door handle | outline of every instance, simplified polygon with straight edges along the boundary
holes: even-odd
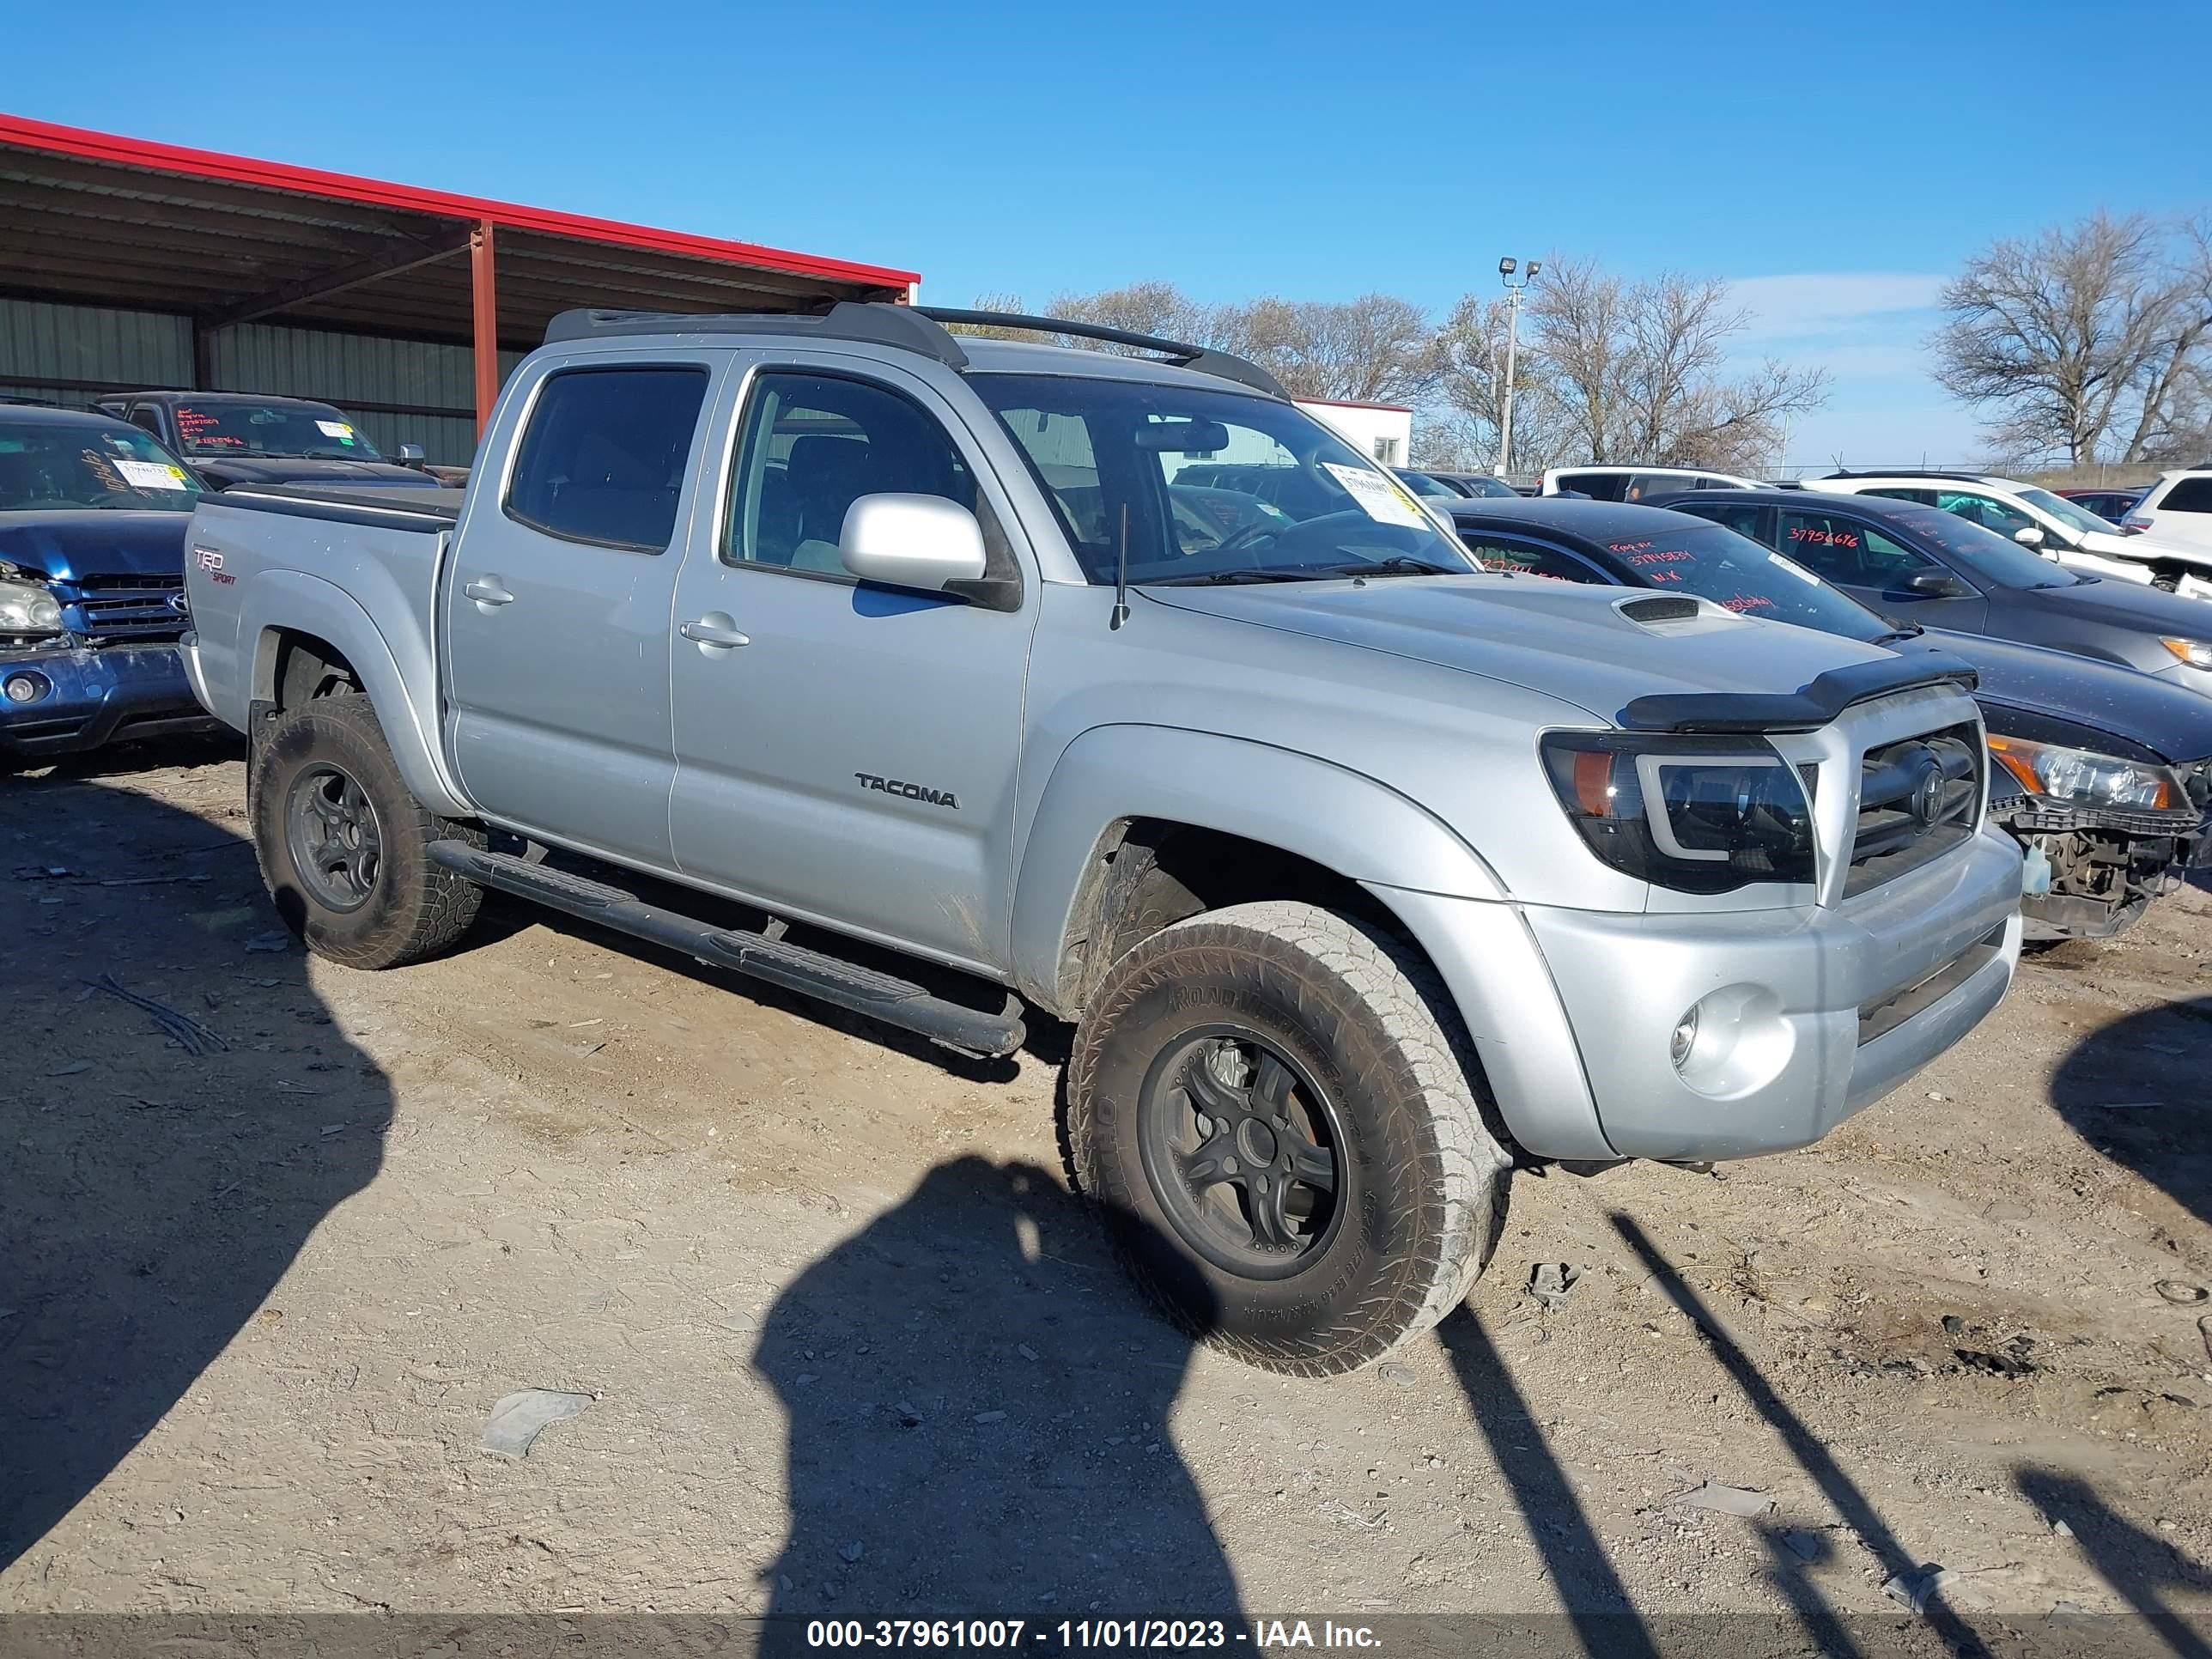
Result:
[[[470,581],[465,585],[462,591],[465,596],[485,606],[500,606],[512,602],[516,597],[503,586],[497,576],[487,574]]]
[[[682,637],[704,647],[741,647],[750,643],[749,636],[737,629],[726,617],[716,613],[711,613],[707,617],[682,623],[678,630]]]

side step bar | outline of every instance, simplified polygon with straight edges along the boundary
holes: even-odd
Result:
[[[645,902],[625,890],[506,854],[483,851],[456,840],[441,840],[426,849],[431,860],[485,887],[517,896],[690,956],[707,965],[729,969],[915,1032],[944,1047],[973,1055],[999,1059],[1017,1051],[1026,1037],[1018,1000],[1011,995],[1002,1013],[987,1014],[931,995],[919,985],[764,934],[729,930]]]

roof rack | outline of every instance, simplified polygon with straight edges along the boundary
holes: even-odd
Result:
[[[1272,374],[1251,362],[1226,352],[1103,325],[1024,313],[933,307],[912,308],[939,323],[989,326],[1042,332],[1126,346],[1160,353],[1172,364],[1231,380],[1287,401],[1289,395]]]
[[[1289,395],[1267,370],[1232,354],[1104,325],[1021,313],[847,301],[818,313],[703,314],[592,309],[564,311],[550,319],[544,343],[623,335],[681,333],[779,334],[872,343],[916,352],[958,372],[968,368],[970,361],[947,323],[1038,331],[1124,345],[1159,353],[1175,365],[1237,382],[1285,400]]]
[[[1857,478],[1880,477],[1922,477],[1938,479],[1954,479],[1979,482],[1995,475],[1987,472],[1950,468],[1882,467],[1859,469],[1840,469],[1824,476],[1830,478]]]
[[[954,336],[913,307],[885,303],[847,301],[820,313],[690,313],[598,309],[571,310],[556,314],[547,325],[544,343],[623,335],[682,333],[779,334],[870,343],[917,352],[957,371],[969,362]]]
[[[57,399],[24,394],[0,393],[0,404],[63,408]]]

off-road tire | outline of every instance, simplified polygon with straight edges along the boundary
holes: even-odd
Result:
[[[1453,1007],[1432,970],[1407,945],[1370,924],[1307,903],[1269,901],[1202,913],[1146,938],[1112,963],[1080,1020],[1067,1079],[1068,1151],[1079,1187],[1099,1206],[1118,1249],[1134,1277],[1182,1327],[1212,1346],[1267,1370],[1306,1376],[1342,1373],[1375,1361],[1432,1326],[1463,1300],[1490,1257],[1504,1223],[1510,1159],[1478,1105],[1476,1066]],[[1356,1166],[1341,1224],[1312,1262],[1287,1278],[1259,1280],[1229,1273],[1194,1249],[1166,1216],[1139,1149],[1139,1098],[1149,1069],[1186,1033],[1221,1019],[1252,1029],[1296,1061],[1334,1099],[1346,1138],[1338,1163]]]
[[[454,838],[483,845],[483,832],[432,814],[416,801],[402,779],[368,698],[356,694],[317,698],[280,714],[253,750],[250,815],[263,879],[287,927],[317,955],[352,968],[378,969],[403,965],[444,951],[459,939],[474,919],[483,896],[480,887],[428,860],[425,849],[435,840]],[[382,844],[376,878],[365,902],[351,911],[335,910],[320,902],[295,867],[285,825],[292,785],[304,770],[332,765],[356,781],[374,811]]]

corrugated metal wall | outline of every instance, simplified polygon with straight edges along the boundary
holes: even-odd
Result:
[[[47,398],[73,405],[89,404],[97,392],[42,386],[36,381],[75,381],[99,385],[176,386],[188,384],[191,370],[191,333],[186,319],[172,315],[15,300],[0,300],[0,392]],[[18,383],[15,377],[27,377],[31,383]]]
[[[312,398],[346,408],[379,449],[392,454],[403,442],[420,443],[431,462],[468,465],[475,447],[472,355],[467,347],[260,324],[249,324],[213,333],[209,341],[213,388]],[[192,383],[191,331],[186,319],[173,315],[0,298],[0,392],[86,406],[104,391],[142,387],[185,387]],[[501,378],[520,360],[521,353],[501,353]]]

